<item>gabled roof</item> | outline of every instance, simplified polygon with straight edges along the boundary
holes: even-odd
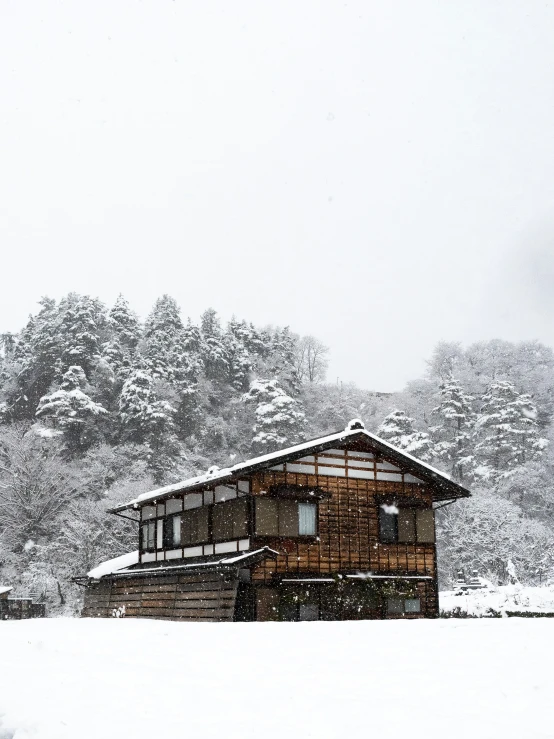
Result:
[[[13,590],[13,587],[7,586],[0,586],[0,595],[3,595]]]
[[[237,479],[282,462],[293,460],[306,455],[306,452],[315,453],[329,449],[345,441],[352,444],[358,441],[367,442],[376,452],[400,465],[405,469],[435,488],[434,501],[451,500],[470,496],[470,492],[462,486],[451,480],[449,475],[414,457],[408,453],[393,446],[386,441],[367,431],[360,420],[356,419],[348,424],[344,431],[298,444],[288,448],[253,458],[224,469],[212,468],[202,475],[142,494],[125,504],[113,508],[108,511],[114,513],[132,508],[136,508],[154,500],[159,500],[181,492],[190,492],[214,483],[221,483]]]

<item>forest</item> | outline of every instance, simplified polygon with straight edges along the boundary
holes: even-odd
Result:
[[[82,593],[72,580],[106,559],[137,547],[134,525],[106,513],[106,509],[155,487],[196,475],[213,465],[228,466],[251,456],[339,430],[358,416],[372,432],[453,476],[472,491],[473,498],[442,509],[437,516],[441,586],[451,586],[459,570],[477,572],[500,585],[517,579],[530,585],[548,582],[553,563],[554,482],[553,473],[554,354],[550,348],[533,340],[516,344],[495,339],[465,347],[458,343],[440,342],[427,362],[425,374],[396,394],[325,381],[329,350],[317,337],[296,335],[291,327],[259,326],[233,317],[225,326],[212,308],[205,309],[198,324],[182,317],[177,301],[167,295],[160,297],[143,323],[122,295],[109,307],[96,298],[71,293],[59,301],[43,297],[39,309],[17,333],[0,334],[0,581],[45,599],[52,613],[78,614]]]

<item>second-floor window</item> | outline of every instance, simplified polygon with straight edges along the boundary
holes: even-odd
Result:
[[[143,550],[151,550],[156,548],[156,521],[151,521],[142,525],[142,546]]]
[[[255,535],[262,536],[287,537],[293,538],[300,536],[315,536],[317,532],[317,504],[312,502],[303,502],[278,498],[260,497],[255,499]]]
[[[379,509],[379,537],[381,542],[386,543],[434,543],[435,539],[434,518],[434,511],[429,508],[420,508],[398,507],[394,505],[382,504]]]

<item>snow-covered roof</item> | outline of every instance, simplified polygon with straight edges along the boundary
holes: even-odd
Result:
[[[451,497],[467,497],[470,493],[452,480],[449,475],[416,458],[366,430],[361,420],[353,419],[343,431],[315,439],[238,463],[231,467],[219,469],[213,466],[204,474],[147,492],[128,502],[109,511],[116,512],[131,508],[135,508],[148,502],[212,483],[238,477],[242,474],[251,472],[258,468],[270,466],[283,458],[292,458],[319,447],[330,447],[337,443],[358,438],[367,438],[384,453],[389,453],[394,458],[401,458],[420,473],[432,478],[434,482],[445,482],[453,493],[456,488],[458,493]]]
[[[102,576],[107,575],[132,566],[138,563],[139,559],[139,551],[134,551],[103,562],[87,573],[87,576],[92,579],[100,579]]]
[[[0,586],[0,595],[3,595],[13,590],[13,587],[7,586]]]
[[[88,578],[96,580],[108,575],[122,575],[153,574],[161,572],[178,571],[193,569],[215,568],[243,564],[247,561],[270,557],[276,557],[278,552],[266,546],[259,549],[216,558],[210,556],[185,564],[172,565],[152,563],[151,566],[139,568],[132,567],[138,563],[138,551],[132,552],[102,563],[86,574]]]

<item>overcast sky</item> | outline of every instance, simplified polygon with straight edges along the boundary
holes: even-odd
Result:
[[[0,330],[18,330],[43,293],[58,298],[71,290],[98,296],[110,304],[121,291],[143,317],[160,294],[171,293],[194,320],[210,305],[226,319],[234,315],[262,324],[290,325],[295,332],[315,334],[331,348],[330,379],[352,380],[370,389],[394,390],[419,374],[438,339],[472,341],[491,338],[554,340],[554,4],[529,0],[393,1],[280,0],[276,2],[152,0],[0,1]]]

